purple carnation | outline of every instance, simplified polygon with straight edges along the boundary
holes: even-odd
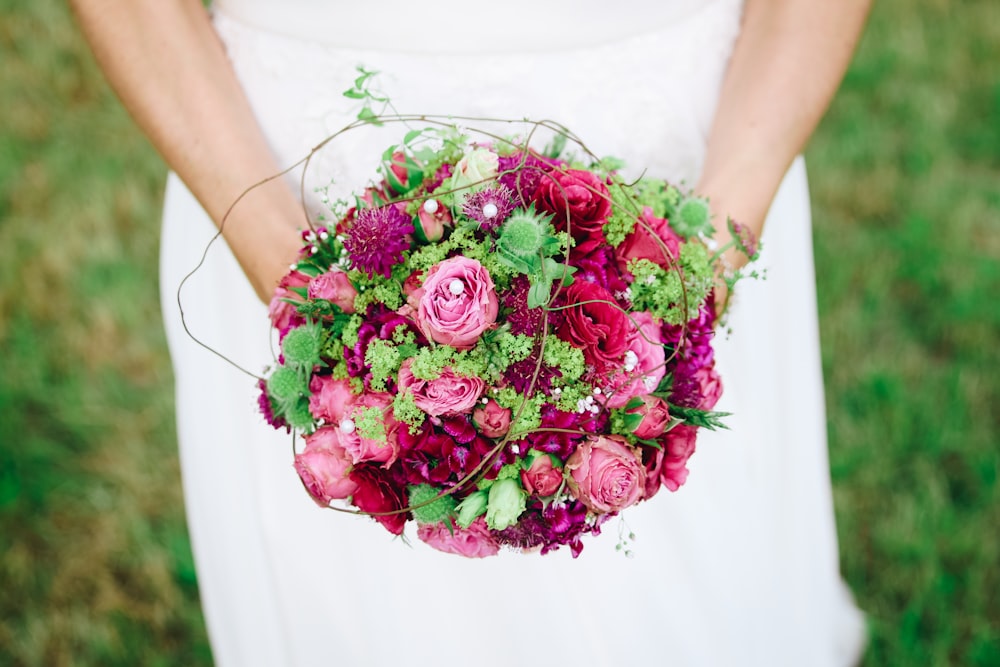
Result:
[[[513,279],[510,288],[502,297],[502,305],[506,312],[505,316],[506,322],[511,326],[511,333],[522,335],[535,335],[541,327],[544,314],[543,308],[529,309],[527,303],[530,283],[527,277],[520,275]],[[548,331],[555,331],[561,326],[564,319],[563,310],[553,310],[548,312]],[[561,300],[557,299],[553,305],[560,305]]]
[[[520,201],[521,205],[526,206],[532,201],[541,181],[542,174],[550,170],[552,166],[542,159],[530,153],[517,153],[507,156],[500,156],[498,163],[499,176],[498,181],[512,191]]]
[[[258,406],[267,423],[277,430],[284,428],[287,432],[291,433],[291,428],[283,417],[275,415],[274,408],[267,390],[266,380],[260,379],[257,384],[260,391],[258,398]]]
[[[676,350],[676,354],[668,366],[668,372],[672,372],[673,378],[671,389],[670,402],[681,407],[696,407],[702,403],[701,386],[695,377],[700,369],[714,365],[714,351],[711,344],[714,334],[715,317],[714,300],[710,297],[699,311],[698,316],[690,321],[684,326],[665,325],[662,329],[664,340]]]
[[[377,274],[389,279],[393,266],[403,261],[403,252],[411,247],[408,236],[414,232],[413,220],[395,205],[388,205],[373,209],[364,209],[359,211],[350,227],[345,233],[344,247],[350,256],[352,267],[366,273],[369,278]]]

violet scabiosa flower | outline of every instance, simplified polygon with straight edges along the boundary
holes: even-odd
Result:
[[[350,227],[345,233],[344,247],[350,256],[352,267],[366,273],[369,278],[377,274],[389,279],[392,267],[403,261],[403,252],[411,247],[408,236],[414,232],[413,220],[395,205],[388,205],[373,209],[364,209],[359,211]]]
[[[493,232],[503,223],[514,209],[514,194],[507,186],[502,185],[492,186],[466,196],[463,205],[463,213],[471,219],[477,221],[482,231]]]
[[[529,309],[527,303],[528,294],[531,286],[528,277],[519,274],[513,279],[509,290],[501,297],[507,323],[511,326],[511,333],[525,335],[535,335],[541,327],[545,311],[541,308]],[[548,331],[557,331],[564,321],[564,310],[549,310],[547,319]],[[563,305],[564,301],[560,295],[552,305],[557,306]]]

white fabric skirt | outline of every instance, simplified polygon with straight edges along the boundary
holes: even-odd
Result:
[[[176,292],[216,229],[177,177],[168,179],[161,254],[161,290],[176,382],[178,431],[188,519],[205,613],[217,665],[274,666],[425,664],[537,665],[852,665],[863,643],[863,622],[840,578],[827,457],[807,186],[803,162],[798,160],[787,175],[767,218],[762,265],[767,278],[740,284],[728,334],[716,338],[725,394],[717,409],[733,412],[727,432],[701,432],[686,486],[624,512],[574,560],[566,549],[543,557],[507,553],[485,560],[466,560],[434,551],[415,539],[397,540],[371,520],[318,509],[305,493],[292,467],[291,438],[268,427],[257,413],[255,382],[193,341],[183,329]],[[215,23],[278,159],[289,165],[351,120],[357,108],[341,96],[359,62],[385,73],[382,85],[400,111],[557,119],[582,137],[596,154],[623,157],[634,169],[689,183],[698,175],[720,81],[739,22],[739,3],[721,0],[667,28],[597,47],[504,57],[344,49],[269,33],[218,14]],[[195,337],[257,374],[273,360],[268,317],[221,240],[180,294],[186,324]],[[334,182],[335,194],[363,186],[383,149],[403,133],[398,125],[345,136],[319,154],[306,177],[310,187]],[[616,549],[620,534],[635,533],[629,559]]]

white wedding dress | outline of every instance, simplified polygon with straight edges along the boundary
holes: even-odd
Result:
[[[625,512],[626,526],[613,519],[574,561],[567,549],[543,557],[504,553],[493,559],[467,560],[433,551],[413,537],[405,544],[368,519],[319,510],[306,494],[292,467],[291,438],[268,427],[257,413],[255,382],[193,342],[182,329],[176,295],[181,278],[196,265],[215,228],[179,180],[170,177],[165,201],[161,286],[167,330],[175,368],[180,449],[188,517],[205,615],[217,664],[225,667],[343,665],[751,665],[816,667],[853,664],[863,646],[864,624],[840,578],[828,466],[805,170],[799,159],[785,179],[768,217],[762,262],[768,277],[740,285],[730,323],[734,333],[717,339],[719,368],[727,388],[718,409],[732,412],[729,431],[701,434],[686,485]],[[215,24],[280,163],[291,164],[355,116],[358,104],[342,97],[359,63],[382,72],[381,85],[400,112],[557,119],[578,134],[596,154],[623,157],[633,169],[691,184],[698,174],[724,68],[739,28],[739,0],[625,0],[611,4],[582,0],[437,3],[228,0],[216,4]],[[256,373],[272,360],[268,317],[221,241],[181,293],[187,323],[195,336]],[[308,183],[324,184],[334,177],[338,193],[365,184],[381,151],[404,132],[399,125],[382,130],[353,132],[324,150],[311,167]],[[635,533],[631,559],[616,550],[619,530]]]

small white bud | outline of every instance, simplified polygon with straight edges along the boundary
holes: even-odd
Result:
[[[437,212],[439,208],[439,205],[437,201],[433,199],[429,199],[424,202],[422,207],[425,212],[429,214],[433,214]]]
[[[456,278],[449,283],[448,288],[451,293],[456,296],[461,295],[465,290],[464,284],[461,280]]]
[[[355,422],[351,419],[345,417],[340,423],[339,427],[341,431],[346,434],[351,434],[356,430],[356,426]]]

